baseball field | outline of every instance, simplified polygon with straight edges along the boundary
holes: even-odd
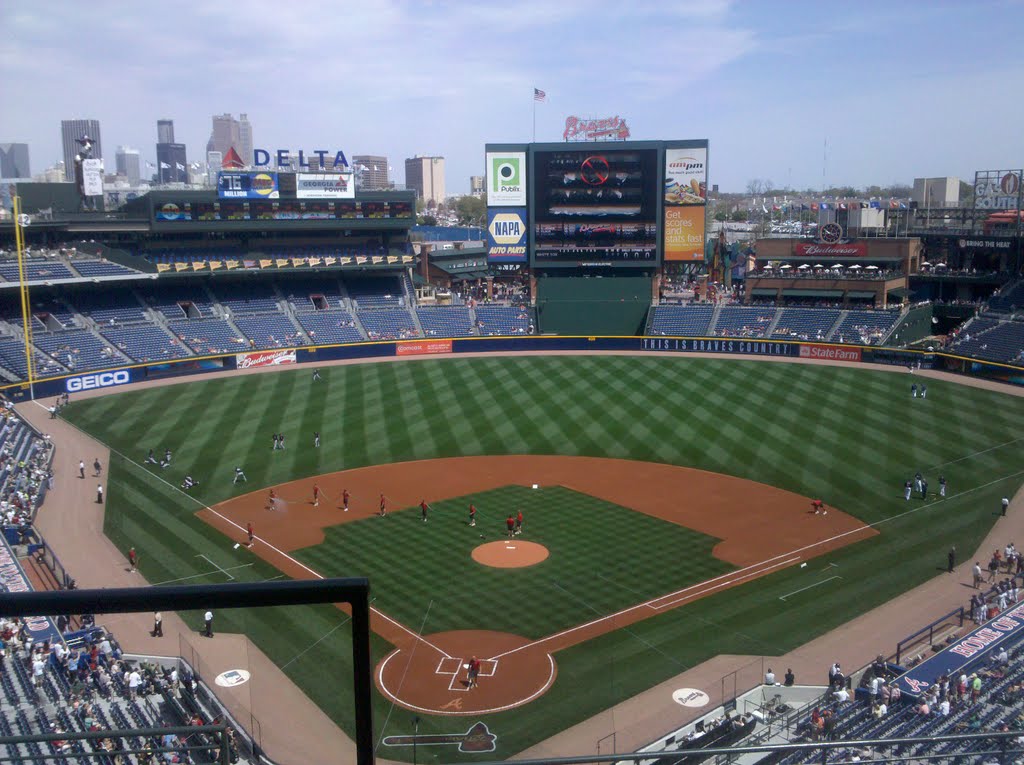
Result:
[[[369,576],[374,600],[375,724],[378,738],[409,734],[416,713],[421,734],[444,733],[482,719],[496,738],[496,751],[476,754],[421,747],[419,761],[507,757],[720,653],[780,655],[940,573],[950,544],[972,551],[993,525],[1000,501],[1021,486],[1024,401],[996,392],[929,379],[927,399],[911,399],[909,375],[829,366],[647,356],[529,356],[363,364],[325,368],[316,382],[308,367],[257,375],[201,380],[72,402],[66,419],[112,449],[104,532],[120,547],[140,550],[142,574],[152,583],[250,581],[286,576]],[[223,612],[217,629],[244,632],[344,729],[352,731],[349,617],[336,607],[327,606]],[[824,585],[788,596],[809,583],[800,563],[811,560],[839,572]],[[918,471],[930,482],[929,495],[905,501],[902,485]],[[471,655],[483,660],[478,688],[465,688],[464,664]],[[144,463],[148,450],[173,452],[170,466]],[[506,518],[523,511],[523,533],[506,537]],[[237,547],[251,521],[257,538],[254,548]],[[408,747],[380,752],[389,759],[412,759]],[[813,515],[811,498],[824,499],[829,515]],[[178,488],[187,474],[199,483],[187,492]],[[285,449],[273,449],[272,434],[285,434]],[[389,504],[387,517],[377,517],[381,493]],[[938,497],[939,475],[948,479],[947,496]],[[344,489],[352,495],[348,512],[340,506]],[[478,509],[475,527],[468,524],[470,503]],[[420,500],[429,503],[428,521],[421,520]],[[236,466],[248,480],[232,483]]]

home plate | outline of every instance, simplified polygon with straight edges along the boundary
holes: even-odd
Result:
[[[513,545],[506,544],[505,547],[505,549],[510,550],[515,550],[517,546]]]

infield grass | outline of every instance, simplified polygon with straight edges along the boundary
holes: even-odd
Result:
[[[910,399],[908,375],[836,367],[710,359],[601,356],[453,359],[324,368],[322,381],[314,384],[307,369],[176,385],[71,403],[67,419],[138,463],[149,448],[174,450],[174,465],[156,474],[176,486],[188,472],[201,481],[195,498],[208,505],[258,487],[364,465],[449,456],[528,453],[630,458],[688,466],[760,481],[824,501],[879,527],[880,535],[819,559],[841,565],[844,579],[780,603],[778,597],[809,583],[799,570],[785,570],[557,653],[559,677],[549,693],[526,707],[487,717],[500,749],[485,758],[506,757],[719,653],[782,654],[939,573],[950,543],[970,557],[994,521],[1000,497],[1014,494],[1023,478],[1024,404],[1020,398],[930,379],[928,399]],[[135,544],[147,579],[157,582],[211,570],[203,555],[225,568],[253,561],[229,547],[218,533],[193,516],[200,505],[151,477],[149,471],[116,456],[111,461],[105,531],[122,549]],[[352,731],[347,685],[337,686],[348,670],[349,637],[336,608],[225,613],[218,629],[241,628],[342,725]],[[452,574],[446,556],[421,556],[397,547],[386,553],[393,580],[374,575],[371,587],[418,628],[422,599],[432,587],[453,604],[449,613],[431,616],[430,632],[465,622],[456,605],[465,583]],[[330,544],[304,550],[301,556],[323,573],[352,573],[350,565],[373,569],[362,546],[381,545],[355,524],[329,532]],[[583,606],[562,594],[518,603],[514,630],[499,619],[474,626],[534,635],[551,630],[551,604],[568,609],[565,621],[582,621]],[[919,469],[935,490],[940,472],[949,480],[949,498],[942,502],[903,501],[901,486]],[[376,698],[377,735],[411,733],[411,715]],[[613,555],[615,582],[646,592],[630,561]],[[469,718],[422,718],[420,732],[457,732]],[[472,758],[447,750],[420,748],[421,762]],[[636,602],[609,585],[600,609]],[[645,561],[646,550],[638,546],[629,557],[663,571],[680,561]],[[234,465],[244,466],[250,484],[231,486]],[[271,451],[272,432],[286,433],[288,450]],[[255,579],[274,575],[256,565],[238,571]],[[379,752],[391,759],[411,758],[411,751],[396,749]],[[375,638],[375,659],[383,658],[390,646]],[[629,542],[608,534],[606,550]],[[312,431],[320,431],[324,447],[312,449]],[[407,533],[423,538],[416,520]],[[664,572],[689,582],[684,571]]]

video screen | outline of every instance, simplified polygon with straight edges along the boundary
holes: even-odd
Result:
[[[656,149],[633,150],[588,148],[581,150],[538,152],[534,156],[534,254],[537,262],[575,264],[589,261],[649,263],[657,260],[657,208],[661,186]]]
[[[276,202],[262,201],[252,201],[250,204],[250,216],[251,220],[275,220],[277,204]]]
[[[331,202],[325,201],[304,201],[302,204],[302,219],[328,219],[333,217],[333,207]]]
[[[223,201],[219,203],[220,205],[220,220],[243,221],[249,219],[249,203],[245,202]]]
[[[196,201],[192,206],[191,218],[195,221],[214,221],[219,219],[219,203],[201,202]]]

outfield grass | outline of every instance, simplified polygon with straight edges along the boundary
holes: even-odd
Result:
[[[138,463],[149,448],[174,450],[174,465],[156,474],[176,485],[189,472],[201,482],[195,497],[211,504],[256,487],[352,467],[445,456],[523,453],[625,457],[694,467],[756,480],[826,501],[878,527],[882,535],[826,556],[845,570],[841,585],[780,603],[777,597],[807,583],[796,569],[777,573],[558,653],[559,677],[550,693],[526,707],[487,718],[499,738],[498,756],[507,756],[718,653],[777,654],[790,649],[936,575],[952,542],[967,557],[991,527],[1000,497],[1016,492],[1024,475],[1019,457],[1024,429],[1024,401],[998,393],[930,380],[928,400],[909,398],[910,376],[857,369],[711,359],[601,356],[456,359],[332,367],[314,384],[305,369],[129,392],[71,404],[67,418]],[[149,471],[116,456],[112,458],[105,531],[122,548],[133,543],[142,553],[142,569],[150,581],[162,581],[210,570],[199,553],[226,567],[252,562],[193,515],[199,504],[150,477]],[[337,686],[348,670],[349,638],[337,609],[225,615],[219,629],[242,628],[318,702],[349,731],[353,730],[347,692]],[[372,578],[373,589],[391,602],[410,588],[421,599],[427,585],[443,591],[460,589],[445,560],[415,555],[387,553],[395,579]],[[950,499],[932,506],[903,502],[901,483],[920,469],[935,488],[940,472],[949,480]],[[409,733],[411,715],[376,698],[375,718],[380,735]],[[515,631],[547,631],[531,601],[523,600]],[[464,718],[423,718],[421,733],[458,730]],[[316,561],[327,549],[302,552],[315,566],[343,572],[346,564]],[[356,524],[330,533],[348,545],[361,532]],[[244,465],[249,486],[231,486],[234,465]],[[272,432],[286,433],[288,450],[271,451]],[[420,750],[420,760],[451,759],[453,752]],[[255,579],[273,574],[260,566],[239,570]],[[390,646],[375,638],[374,657],[380,659]],[[323,448],[311,449],[312,431],[321,431]],[[388,758],[411,757],[405,750],[387,750]],[[410,597],[408,620],[422,612]]]

